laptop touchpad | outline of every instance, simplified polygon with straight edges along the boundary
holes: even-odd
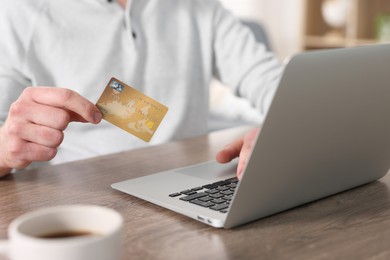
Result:
[[[216,181],[233,177],[236,175],[236,172],[238,160],[236,159],[229,163],[225,164],[221,164],[215,161],[212,161],[183,168],[176,170],[176,172],[183,174],[188,175],[192,177],[208,180],[214,180]]]

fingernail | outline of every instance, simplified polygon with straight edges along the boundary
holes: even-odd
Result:
[[[226,145],[223,149],[223,150],[228,151],[234,151],[231,145]]]
[[[237,175],[238,179],[241,179],[243,172],[243,168],[242,164],[239,164],[237,168]]]
[[[241,180],[242,176],[242,170],[238,172],[237,175],[238,179]]]
[[[95,112],[94,116],[94,120],[96,123],[100,122],[102,118],[102,114],[99,112]]]

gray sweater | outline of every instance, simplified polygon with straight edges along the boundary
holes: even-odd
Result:
[[[211,79],[215,77],[231,88],[234,94],[248,99],[264,116],[270,104],[282,70],[280,61],[262,45],[257,43],[249,30],[215,0],[133,0],[131,8],[124,10],[117,4],[102,0],[0,0],[0,96],[0,125],[6,119],[9,107],[26,86],[49,86],[71,88],[95,104],[111,76],[117,78],[166,105],[170,109],[150,143],[154,144],[204,134],[208,132],[209,88]],[[62,162],[141,147],[148,144],[103,120],[99,125],[71,123],[65,132],[65,138],[53,163]]]

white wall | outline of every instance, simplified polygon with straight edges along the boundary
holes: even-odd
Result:
[[[260,21],[264,24],[269,35],[271,43],[275,51],[281,59],[283,59],[301,51],[301,33],[303,18],[303,0],[221,0],[222,4],[236,15],[243,18],[251,18]]]

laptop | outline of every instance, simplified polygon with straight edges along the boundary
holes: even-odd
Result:
[[[237,160],[225,165],[211,161],[178,169],[174,169],[112,184],[112,188],[161,206],[212,226],[220,228],[231,228],[269,216],[379,179],[388,172],[390,164],[390,44],[306,52],[295,55],[289,62],[286,67],[265,120],[252,151],[240,182],[235,177]]]

